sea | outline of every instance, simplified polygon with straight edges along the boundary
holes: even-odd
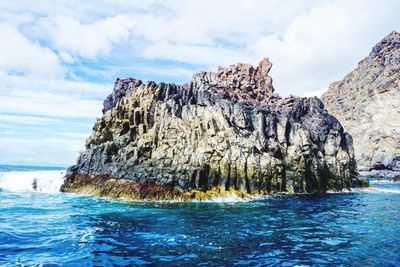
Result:
[[[65,172],[63,168],[50,167],[0,166],[0,266],[400,266],[400,184],[389,180],[370,177],[371,188],[342,193],[292,195],[273,195],[248,201],[227,198],[212,202],[175,203],[171,202],[134,202],[114,200],[59,192]]]

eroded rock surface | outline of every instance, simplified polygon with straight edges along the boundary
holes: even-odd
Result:
[[[231,194],[245,196],[278,192],[320,192],[347,189],[362,183],[357,177],[351,137],[345,133],[339,122],[325,110],[319,98],[307,98],[291,97],[283,99],[275,95],[269,71],[272,65],[266,58],[256,67],[246,64],[233,65],[227,68],[219,68],[218,72],[202,72],[194,74],[191,82],[181,85],[150,82],[146,83],[130,78],[117,81],[113,93],[104,101],[103,117],[98,119],[86,144],[86,150],[79,157],[75,166],[70,167],[63,189],[64,191],[89,193],[105,196],[139,199],[176,199],[181,200],[204,199]]]
[[[332,83],[322,98],[327,110],[341,122],[346,131],[350,133],[354,140],[355,154],[359,169],[363,171],[383,170],[400,171],[400,33],[392,32],[376,45],[368,56],[360,62],[357,67],[342,80]]]

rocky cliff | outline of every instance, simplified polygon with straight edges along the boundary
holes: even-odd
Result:
[[[359,169],[363,171],[384,170],[400,171],[400,33],[392,32],[376,45],[367,57],[360,62],[357,67],[342,80],[332,83],[322,98],[327,110],[341,122],[346,131],[350,133],[354,140],[355,154]]]
[[[275,94],[269,71],[272,66],[268,59],[263,59],[256,68],[248,64],[238,64],[212,72],[195,73],[191,82],[181,85],[149,82],[145,83],[131,78],[117,79],[114,90],[104,103],[103,117],[97,120],[93,128],[93,132],[86,142],[86,150],[79,157],[76,164],[70,168],[63,187],[63,191],[86,193],[104,196],[133,199],[173,199],[180,200],[203,199],[233,194],[241,197],[279,192],[324,192],[328,190],[340,191],[362,183],[357,177],[351,137],[343,129],[339,122],[325,110],[319,98],[301,98],[297,97],[281,98]]]

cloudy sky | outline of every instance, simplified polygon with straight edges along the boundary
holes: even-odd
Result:
[[[255,64],[263,57],[268,56],[274,64],[271,73],[276,91],[285,96],[291,94],[303,96],[319,95],[333,81],[341,78],[356,66],[357,62],[367,55],[374,44],[391,31],[400,29],[400,1],[395,0],[325,1],[246,0],[152,1],[80,1],[2,0],[0,4],[0,164],[54,165],[65,166],[72,164],[82,148],[96,117],[101,116],[102,100],[111,92],[115,78],[129,76],[145,80],[164,81],[180,83],[189,80],[193,72],[201,70],[213,70],[219,65],[227,65],[239,62],[249,62]]]

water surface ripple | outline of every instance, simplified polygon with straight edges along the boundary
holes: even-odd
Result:
[[[133,203],[66,194],[51,194],[31,192],[13,192],[0,189],[0,266],[28,265],[59,266],[124,266],[128,265],[201,266],[242,265],[258,266],[273,265],[277,266],[400,266],[400,183],[373,183],[373,188],[355,193],[318,195],[282,196],[271,196],[264,200],[242,203]]]

